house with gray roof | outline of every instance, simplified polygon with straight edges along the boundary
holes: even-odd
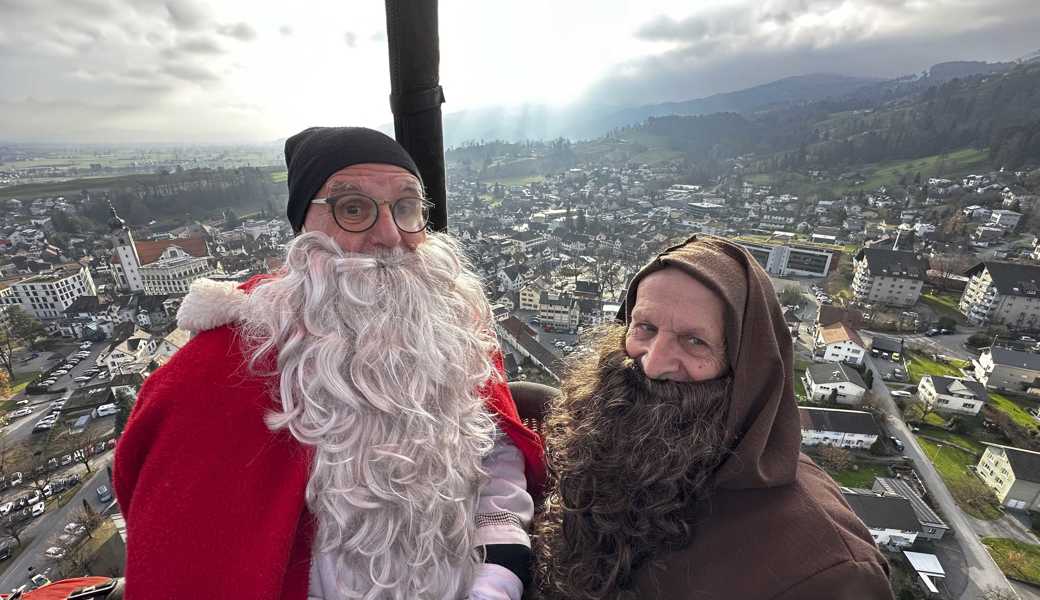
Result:
[[[970,277],[960,300],[959,309],[969,321],[977,325],[1002,324],[1014,330],[1040,330],[1040,265],[992,261],[978,263],[964,274]]]
[[[881,432],[873,414],[863,411],[803,406],[799,406],[802,442],[805,446],[828,445],[849,448],[868,448],[874,444]]]
[[[876,544],[887,549],[907,548],[913,545],[921,531],[920,524],[909,500],[900,496],[879,495],[866,490],[853,490],[843,487],[842,494],[845,500],[869,530]]]
[[[1040,453],[1029,450],[995,444],[986,443],[987,447],[976,466],[976,472],[985,484],[992,489],[1001,503],[1008,508],[1033,511],[1040,509]]]
[[[917,302],[928,268],[927,260],[912,252],[881,248],[861,248],[853,258],[854,271],[853,292],[858,301],[866,303],[879,303],[894,306],[912,306]]]
[[[898,478],[876,477],[872,489],[876,493],[888,496],[899,496],[907,499],[910,503],[918,520],[921,529],[918,539],[926,539],[934,541],[939,541],[950,528],[931,506],[927,504],[913,487],[906,480]]]
[[[985,350],[978,359],[973,360],[974,374],[975,379],[988,388],[998,390],[1005,390],[1028,393],[1032,391],[1040,391],[1040,354],[1020,351],[999,347],[993,347]]]
[[[843,363],[831,363],[813,364],[805,371],[804,386],[809,399],[817,402],[830,401],[850,405],[861,405],[863,400],[867,387],[859,373],[852,367]]]
[[[918,386],[918,396],[923,403],[937,411],[941,412],[974,415],[978,414],[988,399],[988,394],[984,385],[972,379],[941,376],[937,375],[925,375],[921,380]]]

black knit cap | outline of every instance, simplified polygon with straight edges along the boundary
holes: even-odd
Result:
[[[406,150],[392,138],[378,131],[362,127],[311,127],[285,140],[285,157],[288,173],[287,182],[289,193],[287,215],[295,233],[301,231],[310,202],[331,175],[348,166],[366,163],[375,163],[393,165],[403,168],[422,180],[417,166]]]

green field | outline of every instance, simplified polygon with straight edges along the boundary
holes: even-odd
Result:
[[[917,435],[917,440],[927,457],[931,460],[937,471],[947,485],[960,508],[974,517],[987,520],[998,518],[1002,514],[995,502],[984,507],[977,507],[967,503],[958,493],[958,489],[963,486],[985,486],[967,467],[977,464],[976,456],[949,445],[940,445]]]
[[[941,155],[935,155],[921,158],[878,163],[860,168],[859,171],[871,173],[860,186],[842,186],[846,192],[855,189],[872,190],[882,186],[896,185],[903,176],[912,181],[916,173],[921,173],[922,182],[931,177],[938,177],[959,175],[988,165],[988,151],[968,148]]]
[[[1017,424],[1028,430],[1038,429],[1038,423],[1026,410],[1010,399],[998,393],[989,391],[989,402],[995,409],[1005,413]]]
[[[960,296],[955,294],[947,293],[935,294],[931,292],[921,293],[920,299],[933,309],[940,316],[949,317],[960,323],[964,323],[965,319],[958,307]]]
[[[276,171],[271,173],[271,178],[273,182],[283,182],[287,181],[287,171]]]
[[[1007,577],[1040,586],[1040,545],[1029,544],[1005,538],[983,538],[982,542],[987,548],[997,564]]]
[[[937,375],[953,377],[961,377],[962,375],[959,369],[954,363],[947,364],[941,363],[931,359],[921,354],[913,352],[907,352],[907,369],[912,382],[915,384],[919,383],[921,378],[926,375]]]
[[[501,177],[495,176],[480,179],[485,183],[490,184],[497,183],[501,185],[509,187],[514,186],[523,186],[531,183],[535,183],[544,181],[544,175],[522,175],[520,176]]]
[[[889,477],[891,474],[886,466],[875,464],[857,464],[855,469],[849,469],[835,472],[827,471],[831,476],[839,485],[847,487],[864,488],[872,488],[875,477]]]

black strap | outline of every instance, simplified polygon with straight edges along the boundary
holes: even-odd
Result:
[[[530,586],[532,577],[531,570],[533,559],[533,554],[530,548],[521,544],[492,544],[484,546],[485,552],[485,563],[499,565],[511,571],[520,579],[525,589]]]
[[[439,107],[446,100],[441,85],[422,90],[390,95],[390,101],[391,109],[394,115],[413,114],[422,112]]]

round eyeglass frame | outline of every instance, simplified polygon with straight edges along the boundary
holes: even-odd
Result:
[[[377,224],[381,216],[379,209],[380,203],[375,199],[365,194],[357,192],[349,192],[342,194],[312,199],[310,204],[320,204],[329,206],[334,221],[339,228],[350,233],[362,233],[369,230]],[[423,198],[417,196],[399,198],[391,202],[385,202],[384,205],[389,205],[392,220],[400,232],[413,234],[421,232],[427,228],[429,221],[431,204]],[[340,198],[359,197],[369,200],[375,207],[375,217],[370,224],[361,229],[349,229],[340,223],[336,215],[335,205]],[[396,218],[395,209],[397,203],[406,200],[419,200],[422,208],[422,225],[417,229],[411,230],[401,227]]]

